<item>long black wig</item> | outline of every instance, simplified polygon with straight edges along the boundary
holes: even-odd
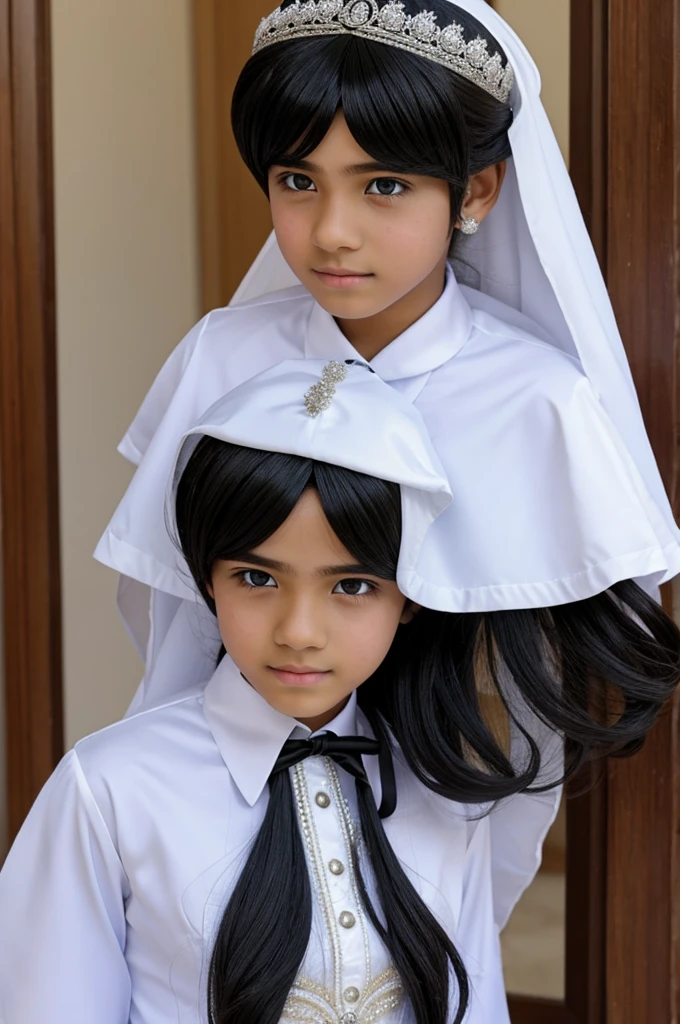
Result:
[[[397,173],[424,175],[450,183],[452,224],[460,218],[469,177],[511,156],[508,132],[513,120],[512,108],[438,63],[396,48],[349,35],[281,41],[260,51],[247,62],[237,82],[232,105],[232,125],[241,156],[263,190],[267,193],[269,168],[277,164],[293,164],[308,157],[323,141],[338,111],[342,110],[352,136],[372,158]],[[403,0],[407,14],[433,11],[441,28],[455,21],[463,27],[466,40],[480,36],[488,41],[490,54],[498,51],[506,64],[505,53],[491,34],[471,15],[445,0]],[[285,0],[283,8],[294,1]]]
[[[573,775],[588,757],[636,752],[680,679],[680,632],[654,601],[632,581],[622,581],[596,597],[560,607],[475,614],[451,614],[422,609],[409,625],[401,626],[384,663],[358,690],[358,700],[380,740],[398,747],[415,775],[426,787],[445,798],[476,804],[547,788]],[[377,577],[395,580],[401,536],[401,495],[396,485],[304,458],[238,447],[205,437],[197,445],[178,484],[175,509],[178,540],[196,584],[212,612],[216,611],[208,588],[216,561],[244,557],[282,526],[307,488],[315,488],[330,526],[357,563]],[[210,967],[208,1009],[210,1024],[277,1024],[309,943],[312,910],[311,891],[288,771],[271,776],[268,811],[219,925]],[[447,1024],[450,1006],[456,1006],[455,1024],[462,1022],[469,1000],[469,984],[461,958],[404,873],[384,833],[369,786],[357,786],[362,833],[375,875],[381,914],[371,904],[354,857],[366,911],[388,949],[419,1024]],[[543,765],[534,723],[547,725],[567,740],[566,765]],[[486,711],[490,693],[523,739],[521,757],[510,750]]]

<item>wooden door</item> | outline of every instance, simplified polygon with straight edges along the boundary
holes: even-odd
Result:
[[[600,7],[609,15],[605,86],[607,120],[605,162],[603,196],[593,184],[593,205],[604,243],[601,256],[655,453],[677,517],[680,512],[678,408],[678,343],[680,339],[680,0],[589,0],[600,22],[605,21]],[[680,733],[680,702],[676,699],[637,759],[610,763],[607,778],[607,1024],[677,1024],[680,1020]],[[680,610],[669,587],[664,599],[668,610],[680,621]]]
[[[271,13],[275,6],[272,0],[253,0],[240,4],[227,0],[193,0],[198,136],[199,204],[201,235],[202,304],[204,312],[227,304],[272,229],[268,202],[241,161],[230,127],[230,106],[236,80],[251,51],[255,30],[261,18]]]
[[[0,751],[6,747],[8,828],[11,837],[17,831],[38,791],[62,753],[61,640],[55,326],[51,146],[49,0],[0,0],[0,494],[1,498],[4,656],[3,666],[6,737],[0,737]]]

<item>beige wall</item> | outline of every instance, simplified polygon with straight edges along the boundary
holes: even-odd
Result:
[[[131,472],[115,448],[164,358],[199,315],[193,143],[190,0],[52,0],[61,490],[66,740],[69,745],[82,735],[121,716],[140,676],[141,665],[116,617],[114,574],[91,560],[91,552],[125,488]]]
[[[494,5],[499,14],[508,21],[525,44],[538,64],[543,82],[543,100],[566,159],[569,151],[570,15],[570,0],[496,0]]]

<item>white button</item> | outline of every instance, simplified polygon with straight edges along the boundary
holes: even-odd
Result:
[[[350,911],[345,911],[340,914],[339,918],[339,922],[342,927],[346,929],[350,929],[355,926],[356,921],[355,917]]]
[[[330,805],[331,801],[330,797],[327,793],[323,792],[318,792],[315,797],[315,801],[318,806],[322,808],[326,808]]]
[[[352,1004],[359,1002],[360,997],[360,992],[358,988],[352,986],[346,989],[343,994],[345,1002]]]
[[[329,862],[329,869],[332,874],[338,876],[344,873],[345,868],[343,863],[336,859],[334,859]]]

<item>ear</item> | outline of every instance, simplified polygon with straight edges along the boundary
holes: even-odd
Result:
[[[205,583],[206,592],[207,591],[210,597],[213,601],[213,603],[215,599],[213,585],[209,581]]]
[[[507,169],[507,163],[504,161],[487,168],[469,179],[467,192],[462,211],[465,217],[474,218],[480,224],[491,211],[498,200]],[[460,228],[460,220],[455,227]]]
[[[406,625],[412,622],[415,617],[421,610],[421,606],[407,599],[400,620],[400,625]]]

